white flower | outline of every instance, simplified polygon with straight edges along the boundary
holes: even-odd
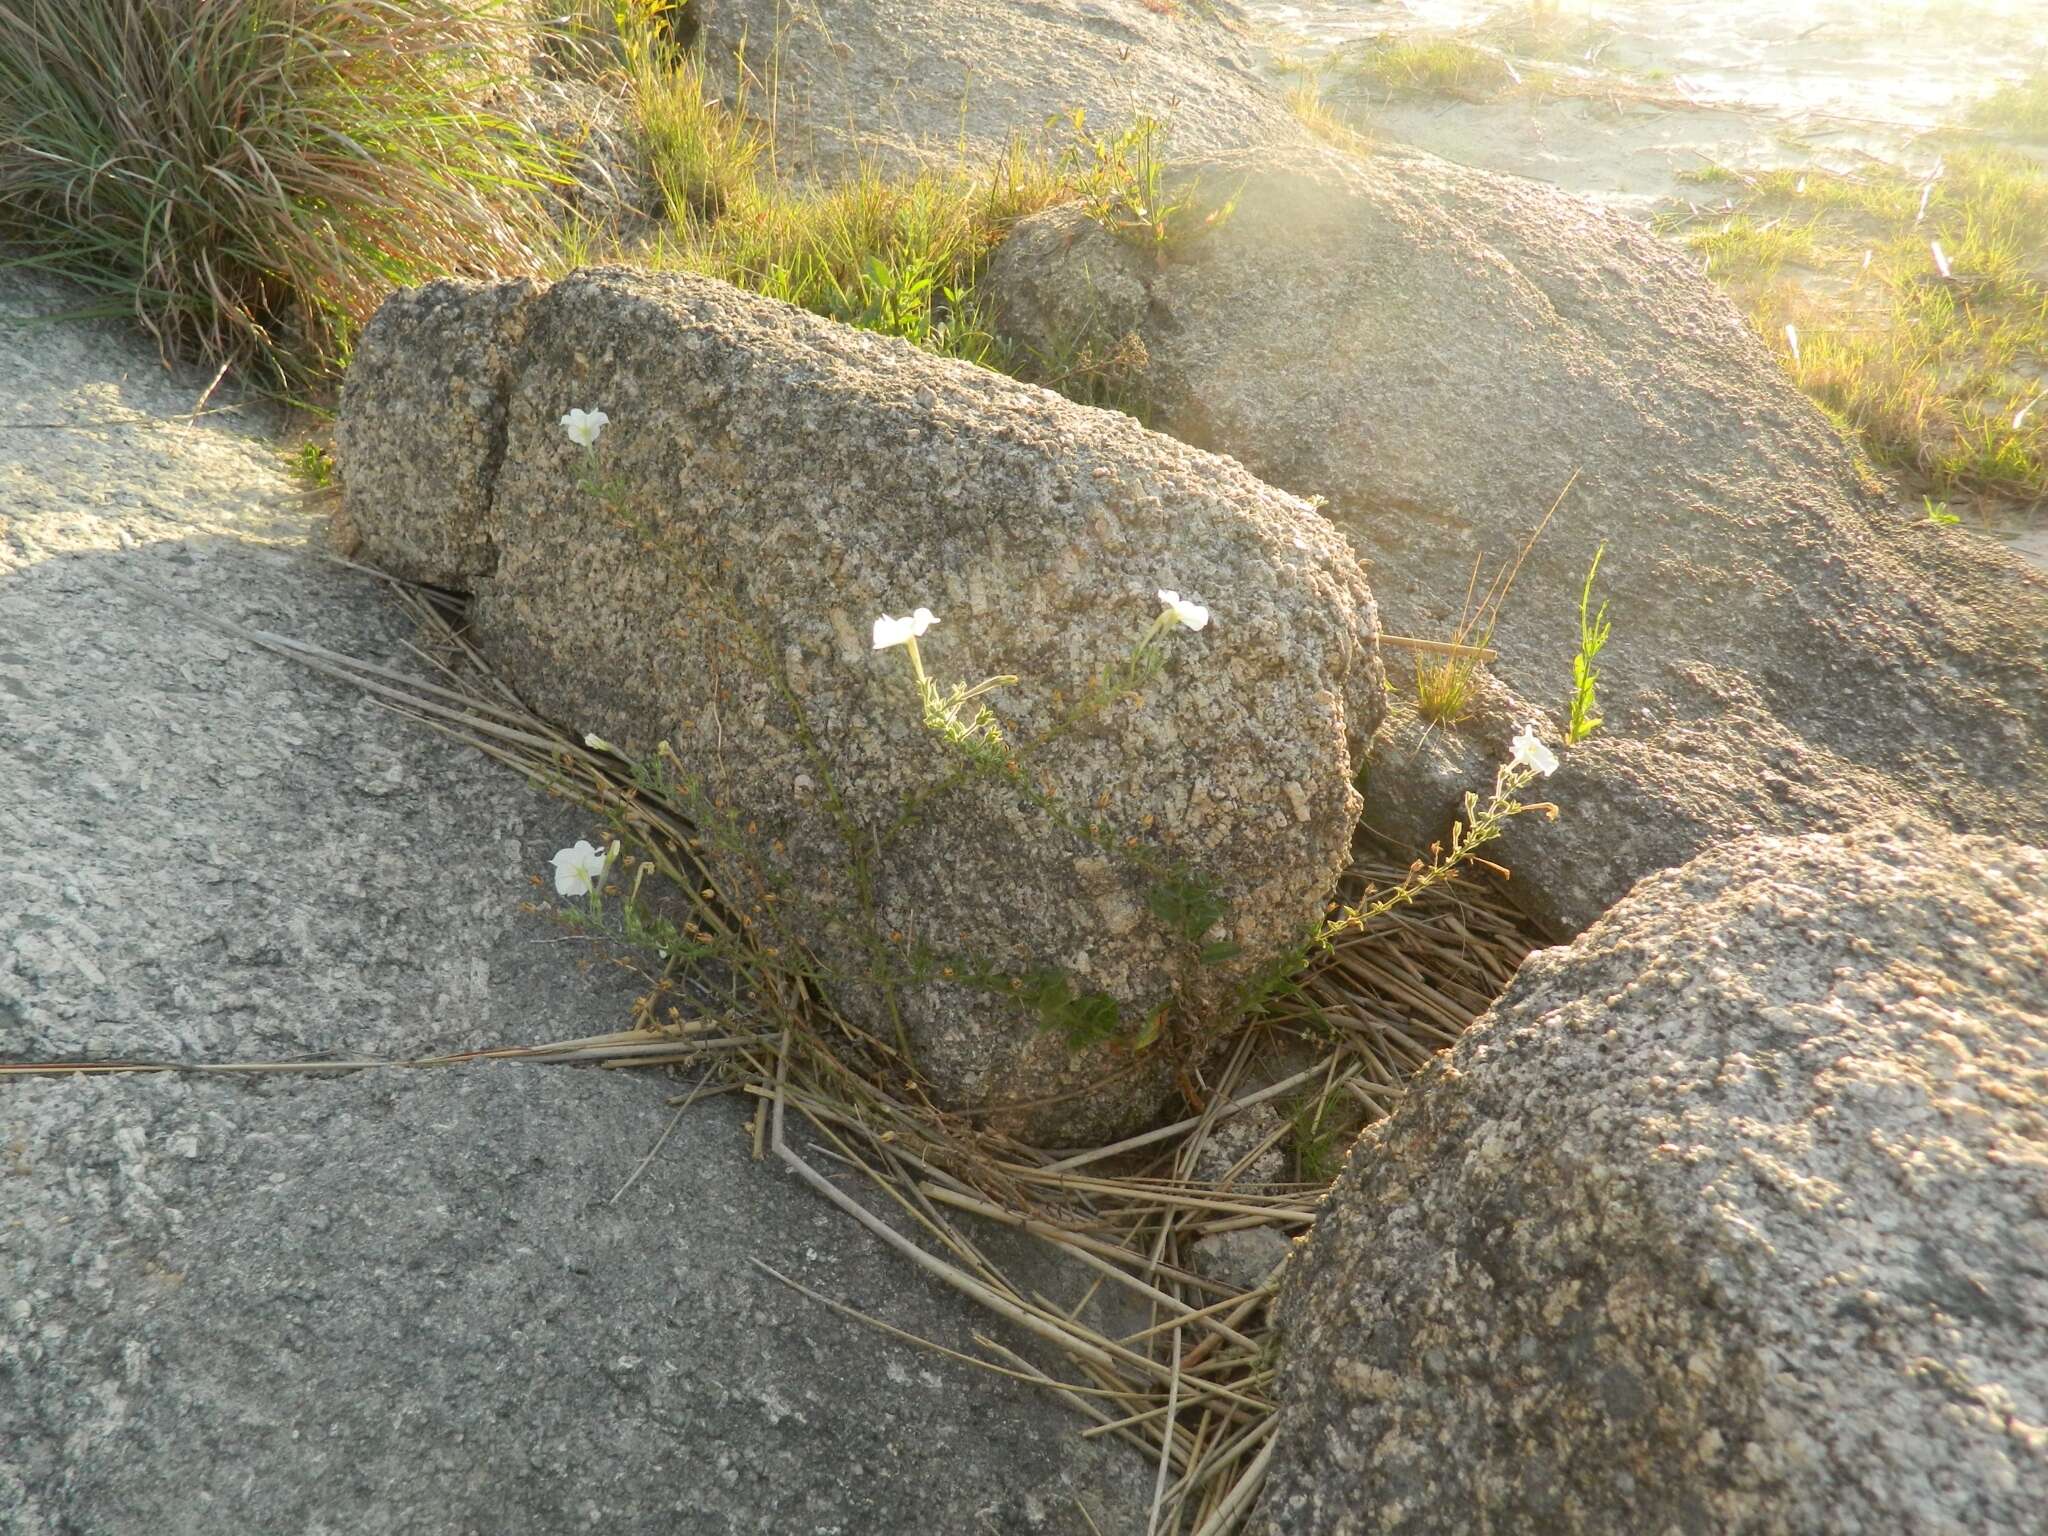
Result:
[[[1559,760],[1553,751],[1540,740],[1536,733],[1536,726],[1532,723],[1525,726],[1512,742],[1512,765],[1519,768],[1530,769],[1545,777],[1553,774],[1559,765]]]
[[[919,607],[911,616],[900,619],[892,618],[885,614],[876,620],[873,627],[873,649],[879,650],[901,645],[912,639],[921,638],[938,619],[928,608]]]
[[[609,857],[584,840],[580,840],[574,847],[563,849],[553,856],[555,888],[560,896],[567,897],[586,895],[602,880]]]
[[[1183,600],[1178,592],[1161,588],[1157,595],[1165,610],[1173,615],[1178,622],[1193,630],[1202,630],[1209,621],[1210,613],[1206,607],[1191,601]]]
[[[587,411],[572,408],[561,420],[561,424],[573,442],[584,447],[593,446],[610,419],[603,410]]]
[[[586,747],[594,751],[610,753],[615,751],[611,744],[603,738],[593,733],[587,733],[584,739]]]

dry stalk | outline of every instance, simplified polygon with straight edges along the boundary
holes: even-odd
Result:
[[[1462,880],[1432,889],[1411,906],[1334,940],[1237,1036],[1186,1117],[1144,1134],[1058,1156],[994,1135],[917,1099],[899,1053],[831,1013],[806,977],[760,968],[750,997],[711,1020],[686,1020],[575,1040],[404,1062],[234,1063],[204,1071],[355,1070],[372,1066],[446,1066],[486,1059],[624,1067],[695,1065],[703,1075],[683,1108],[711,1081],[755,1100],[758,1146],[910,1264],[1021,1330],[1043,1358],[979,1337],[980,1356],[944,1349],[775,1273],[775,1278],[846,1317],[1051,1392],[1107,1433],[1139,1446],[1155,1467],[1147,1536],[1224,1536],[1241,1528],[1263,1482],[1274,1442],[1275,1275],[1246,1287],[1201,1274],[1193,1247],[1209,1235],[1266,1227],[1292,1238],[1305,1230],[1335,1170],[1332,1152],[1392,1105],[1408,1075],[1461,1032],[1501,988],[1536,941],[1495,888]],[[738,937],[717,901],[703,899],[713,874],[692,852],[692,828],[682,810],[626,782],[617,763],[528,712],[465,641],[459,611],[442,595],[390,582],[425,637],[417,652],[439,675],[434,684],[279,636],[246,630],[165,597],[197,621],[311,666],[615,819],[693,904],[693,919],[711,932]],[[974,1241],[975,1222],[1025,1232],[1091,1284],[1081,1303],[1064,1307],[1037,1295]],[[1204,1149],[1223,1125],[1270,1104],[1284,1123],[1216,1178],[1204,1175]],[[1361,845],[1342,896],[1399,885],[1407,867],[1392,851]],[[1149,1324],[1112,1335],[1087,1319],[1112,1291],[1150,1309]],[[812,1166],[810,1155],[853,1169],[899,1218],[888,1220]],[[1291,1140],[1296,1178],[1271,1185],[1245,1181],[1259,1155]],[[179,1063],[71,1063],[11,1070],[177,1070]],[[790,1137],[790,1116],[804,1121],[809,1156]],[[660,1142],[618,1193],[646,1173]]]

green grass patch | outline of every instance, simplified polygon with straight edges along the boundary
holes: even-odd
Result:
[[[1968,119],[1973,126],[2029,139],[2048,140],[2048,70],[2037,72],[2021,81],[2006,84],[1973,106]]]
[[[330,449],[322,443],[309,439],[300,443],[286,458],[289,471],[302,487],[310,491],[328,490],[334,487],[337,481],[335,460]]]
[[[843,186],[792,190],[747,165],[759,146],[736,133],[732,157],[712,160],[707,182],[660,175],[670,217],[667,227],[632,259],[657,269],[699,272],[844,322],[909,340],[936,352],[998,367],[1010,365],[993,332],[977,287],[992,251],[1019,218],[1072,196],[1072,187],[1039,159],[1017,151],[983,176],[935,170],[895,179],[870,169]],[[720,188],[713,205],[696,189],[707,184]]]
[[[1750,175],[1719,166],[1688,174],[1687,181],[1725,193],[1726,207],[1680,210],[1663,221],[1705,257],[1710,275],[1728,284],[1796,381],[1858,438],[1874,460],[1899,472],[1920,492],[2032,503],[2048,495],[2048,257],[2048,165],[2015,151],[1966,145],[1949,149],[1938,176],[1918,178],[1882,167],[1857,174],[1787,170]]]
[[[1775,276],[1787,262],[1804,264],[1814,256],[1814,234],[1812,226],[1780,218],[1761,220],[1738,213],[1715,227],[1690,234],[1686,244],[1705,258],[1709,274],[1721,278],[1754,278]]]
[[[1503,56],[1455,36],[1431,37],[1381,37],[1344,51],[1333,65],[1334,73],[1392,91],[1449,95],[1482,100],[1505,92],[1518,82]]]
[[[1303,70],[1297,83],[1286,91],[1284,100],[1295,118],[1314,136],[1327,144],[1356,155],[1370,152],[1370,139],[1347,120],[1323,94],[1320,74],[1312,70]]]
[[[793,186],[776,175],[767,131],[747,115],[744,96],[729,105],[710,98],[695,59],[682,50],[638,46],[629,35],[626,46],[637,130],[667,214],[653,237],[609,256],[654,269],[698,272],[835,319],[1039,382],[1089,404],[1141,413],[1137,384],[1147,359],[1134,337],[1078,336],[1044,356],[1022,354],[998,337],[981,284],[992,252],[1020,219],[1056,204],[1077,201],[1106,228],[1162,261],[1229,215],[1235,200],[1172,175],[1161,151],[1164,124],[1142,117],[1112,132],[1094,131],[1078,113],[1066,123],[1070,139],[1063,152],[1015,144],[981,170],[929,169],[895,176],[869,165],[844,184]]]
[[[104,311],[134,313],[170,354],[240,367],[261,384],[288,395],[317,390],[344,367],[354,333],[393,287],[446,275],[529,269],[544,261],[549,243],[540,190],[554,173],[542,148],[488,103],[532,40],[489,0],[0,0],[0,231],[14,261],[84,285]]]

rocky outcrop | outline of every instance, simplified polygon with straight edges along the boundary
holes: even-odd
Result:
[[[1302,495],[1319,495],[1366,560],[1388,633],[1447,639],[1459,619],[1476,562],[1481,593],[1572,485],[1520,569],[1492,637],[1500,658],[1456,730],[1416,718],[1413,663],[1394,653],[1396,714],[1373,759],[1366,822],[1420,847],[1443,835],[1464,790],[1485,784],[1519,722],[1537,719],[1555,744],[1567,709],[1581,586],[1597,549],[1614,633],[1600,664],[1603,725],[1544,787],[1564,817],[1516,821],[1500,853],[1531,912],[1561,933],[1583,929],[1644,874],[1682,862],[1703,845],[1747,832],[1826,830],[1905,816],[1948,829],[2048,838],[2048,583],[1995,545],[1906,519],[1864,484],[1868,473],[1686,256],[1630,222],[1554,190],[1391,149],[1362,160],[1320,150],[1207,167],[1207,184],[1241,191],[1234,215],[1162,266],[1067,208],[1026,220],[998,252],[991,282],[1010,332],[1027,346],[1056,353],[1086,334],[1138,335],[1150,360],[1138,382],[1152,423]]]
[[[1360,1142],[1282,1287],[1282,1417],[1259,1529],[1275,1536],[1486,1531],[1779,1533],[2033,1531],[2048,1503],[2048,853],[1989,837],[1904,840],[1867,836],[1744,839],[1647,881],[1571,946],[1539,953],[1496,1005]]]
[[[733,100],[745,89],[751,113],[777,124],[781,164],[837,180],[868,164],[896,172],[922,165],[987,164],[1016,139],[1040,139],[1049,119],[1082,110],[1091,129],[1115,133],[1141,115],[1170,122],[1167,144],[1176,155],[1199,155],[1302,138],[1300,127],[1261,79],[1239,37],[1243,23],[1232,0],[1154,6],[1127,0],[878,0],[851,6],[809,0],[693,0],[695,35],[709,69]]]
[[[988,1320],[847,1223],[820,1237],[821,1204],[775,1167],[751,1162],[744,1127],[725,1104],[699,1104],[671,1127],[676,1082],[653,1075],[480,1063],[471,1067],[239,1082],[167,1076],[9,1082],[0,1108],[8,1197],[0,1342],[0,1529],[11,1534],[458,1530],[541,1536],[595,1526],[630,1532],[1001,1530],[1071,1536],[1143,1526],[1148,1469],[1124,1448],[1079,1439],[1070,1410],[1028,1384],[1005,1382],[834,1317],[754,1266],[753,1259],[908,1330],[967,1349]],[[567,968],[545,992],[506,995],[507,1017],[591,987]],[[1078,1301],[1086,1282],[1049,1274],[1057,1294]]]
[[[588,819],[487,760],[290,661],[206,628],[192,614],[280,632],[405,673],[415,629],[371,580],[322,558],[321,514],[286,476],[281,445],[254,407],[186,419],[212,373],[165,371],[150,340],[73,318],[87,297],[5,274],[0,295],[0,567],[0,833],[26,855],[0,863],[0,1061],[269,1062],[261,1074],[0,1075],[0,1525],[9,1536],[433,1531],[1011,1531],[1076,1536],[1143,1525],[1152,1468],[1119,1447],[1077,1438],[1072,1413],[1047,1395],[832,1317],[752,1266],[751,1258],[918,1335],[967,1349],[989,1318],[835,1215],[776,1163],[752,1160],[743,1112],[719,1099],[677,1113],[669,1077],[521,1064],[297,1074],[292,1060],[388,1058],[557,1041],[628,1026],[637,983],[523,908],[552,851],[590,830]],[[1088,1285],[1054,1272],[1025,1282],[1072,1303]]]
[[[944,1103],[989,1110],[1043,1138],[1076,1139],[1143,1116],[1153,1105],[1131,1082],[1091,1087],[1119,1058],[1069,1045],[1113,1003],[1126,1036],[1166,1010],[1191,1029],[1230,1009],[1242,980],[1301,938],[1345,865],[1359,804],[1352,773],[1382,710],[1373,603],[1356,560],[1328,524],[1236,466],[1011,380],[700,279],[592,271],[546,289],[438,284],[393,298],[366,333],[347,385],[340,445],[350,516],[369,557],[407,574],[474,590],[480,644],[539,711],[644,758],[669,741],[712,857],[752,923],[820,964],[842,1009],[883,1039],[900,1029]],[[943,686],[1014,674],[988,699],[1002,734],[958,744],[925,722],[905,649],[873,650],[872,623],[922,606],[937,611],[921,659]],[[1156,630],[1162,587],[1214,610],[1207,628]],[[569,409],[603,408],[610,422],[590,457],[560,424]],[[1116,683],[1149,631],[1154,668]],[[1016,1104],[1061,1094],[1085,1094],[1026,1112]]]

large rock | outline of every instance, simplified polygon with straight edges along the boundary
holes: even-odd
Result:
[[[230,1532],[967,1531],[1079,1536],[1142,1526],[1152,1468],[1099,1440],[1054,1399],[832,1316],[752,1267],[752,1257],[913,1333],[966,1349],[988,1315],[923,1277],[774,1164],[752,1161],[743,1112],[728,1100],[671,1110],[688,1081],[555,1067],[479,1066],[315,1075],[0,1078],[0,1530],[11,1536],[210,1536]],[[550,853],[589,822],[487,761],[288,661],[210,631],[145,592],[403,670],[413,628],[368,579],[321,559],[322,519],[285,476],[280,443],[252,411],[184,420],[209,374],[166,372],[146,338],[61,318],[84,301],[10,276],[0,281],[0,527],[0,830],[20,855],[0,864],[0,1059],[242,1061],[405,1056],[571,1038],[627,1025],[636,981],[522,907]],[[1072,1302],[1086,1285],[1018,1268],[1020,1281]]]
[[[1127,1033],[1170,1004],[1190,1030],[1228,1010],[1246,976],[1302,938],[1345,864],[1359,804],[1352,773],[1382,710],[1373,603],[1356,560],[1328,523],[1233,465],[1026,385],[699,279],[593,271],[545,290],[439,284],[393,298],[365,334],[344,396],[342,450],[349,514],[369,557],[415,576],[474,589],[481,645],[539,711],[642,757],[670,739],[698,795],[697,815],[729,891],[767,895],[748,915],[780,943],[814,954],[845,1011],[884,1039],[899,1025],[944,1103],[979,1110],[1085,1090],[1113,1063],[1044,1026],[1047,997],[1114,999]],[[992,697],[1023,781],[977,769],[922,722],[904,652],[870,649],[872,619],[923,605],[941,616],[922,653],[944,682],[1018,675]],[[1096,679],[1129,658],[1165,586],[1214,608],[1210,626],[1163,635],[1164,674],[1091,715],[1076,711]],[[1006,1119],[1038,1136],[1078,1140],[1143,1117],[1168,1064],[1161,1050],[1146,1076]],[[571,406],[609,413],[599,458],[605,496],[558,421]],[[1173,919],[1174,890],[1220,898],[1208,917]]]
[[[1745,839],[1650,879],[1570,947],[1540,953],[1454,1051],[1425,1070],[1395,1113],[1364,1136],[1283,1285],[1283,1410],[1260,1529],[1275,1536],[1486,1531],[1716,1533],[2032,1532],[2048,1507],[2048,854],[2000,839],[1813,836]]]
[[[1141,336],[1150,361],[1139,383],[1152,423],[1302,495],[1319,494],[1366,559],[1388,634],[1449,638],[1478,561],[1480,589],[1516,554],[1576,472],[1577,481],[1521,568],[1493,638],[1501,656],[1469,719],[1452,731],[1415,718],[1412,660],[1391,652],[1397,706],[1370,773],[1368,823],[1419,846],[1443,835],[1464,789],[1485,786],[1519,722],[1539,719],[1555,743],[1567,708],[1581,585],[1598,547],[1614,635],[1600,663],[1603,726],[1544,788],[1564,817],[1516,821],[1501,856],[1533,914],[1563,933],[1581,930],[1645,873],[1681,862],[1706,843],[1748,831],[1832,830],[1906,814],[1951,829],[2048,837],[2048,582],[1990,543],[1907,520],[1872,491],[1849,450],[1686,256],[1626,220],[1551,189],[1393,150],[1359,161],[1327,150],[1209,168],[1210,184],[1243,187],[1234,217],[1165,267],[1120,243],[1070,207],[1027,220],[997,253],[992,281],[1008,328],[1029,346],[1057,349],[1088,330]]]
[[[1134,0],[866,0],[860,5],[830,5],[814,0],[694,0],[695,35],[711,70],[733,100],[745,89],[751,114],[776,122],[780,163],[836,179],[866,165],[896,171],[927,164],[987,163],[1016,139],[1039,140],[1049,119],[1082,109],[1092,131],[1115,133],[1142,114],[1170,122],[1168,146],[1175,155],[1198,155],[1302,138],[1301,128],[1260,77],[1242,40],[1243,20],[1231,0],[1153,7]],[[734,64],[744,58],[746,82],[743,88]]]
[[[473,1531],[540,1536],[585,1529],[684,1532],[978,1530],[1070,1536],[1142,1526],[1149,1470],[1124,1448],[1080,1439],[1080,1419],[1035,1388],[987,1376],[836,1316],[754,1267],[754,1259],[901,1328],[968,1350],[987,1316],[929,1281],[776,1168],[751,1162],[745,1125],[727,1104],[699,1105],[669,1129],[676,1083],[646,1075],[485,1063],[464,1068],[253,1082],[143,1078],[12,1083],[0,1103],[9,1199],[0,1245],[0,1528],[15,1536],[211,1536],[218,1532]],[[1085,1286],[1068,1278],[1054,1293],[1075,1301]]]

